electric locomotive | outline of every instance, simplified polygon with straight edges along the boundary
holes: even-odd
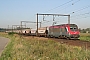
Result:
[[[50,26],[48,32],[48,37],[56,37],[61,38],[74,39],[79,39],[80,35],[79,36],[80,33],[77,25],[75,24],[61,24],[63,25],[58,25]]]

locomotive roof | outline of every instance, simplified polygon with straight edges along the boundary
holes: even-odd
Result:
[[[77,24],[61,24],[59,25],[53,25],[56,26],[65,26],[70,25],[75,26]],[[49,26],[52,27],[54,26]]]
[[[58,26],[69,25],[77,25],[75,24],[62,24],[60,25],[55,25],[53,26]]]

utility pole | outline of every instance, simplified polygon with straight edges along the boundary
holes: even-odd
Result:
[[[26,22],[25,24],[25,29],[26,27]]]
[[[8,28],[9,30],[9,26],[8,24]]]
[[[13,24],[12,26],[12,33],[13,31]]]
[[[70,15],[68,15],[68,24],[70,24]]]
[[[37,14],[37,33],[36,31],[38,37],[38,12]]]
[[[22,32],[22,20],[21,22],[21,34]]]

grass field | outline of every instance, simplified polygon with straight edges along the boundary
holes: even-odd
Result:
[[[10,38],[10,42],[9,43],[3,52],[0,58],[0,60],[89,60],[90,58],[90,51],[88,50],[83,49],[80,47],[74,46],[70,46],[65,44],[61,44],[58,42],[52,41],[54,40],[49,40],[41,38],[29,37],[30,38],[26,37],[22,37],[16,34],[12,35],[14,34],[9,35],[4,33],[0,33],[1,36],[2,34],[2,36]]]
[[[90,41],[90,33],[80,33],[80,40],[89,41]]]

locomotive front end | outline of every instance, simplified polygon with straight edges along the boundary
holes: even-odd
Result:
[[[75,24],[70,24],[69,31],[69,37],[72,39],[79,39],[80,35],[80,33],[77,25]]]

